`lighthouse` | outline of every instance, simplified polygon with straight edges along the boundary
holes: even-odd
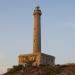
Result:
[[[34,26],[33,39],[33,51],[34,55],[36,53],[41,53],[41,13],[42,15],[40,8],[37,6],[34,11],[33,13],[34,19]]]
[[[55,63],[55,57],[51,55],[46,54],[41,52],[41,16],[42,14],[39,6],[38,6],[34,9],[33,14],[34,19],[34,23],[33,27],[34,25],[33,34],[33,53],[29,54],[20,54],[19,57],[19,64],[23,65],[27,62],[25,61],[32,61],[34,65],[41,65],[39,64],[45,65],[50,64],[54,65]]]

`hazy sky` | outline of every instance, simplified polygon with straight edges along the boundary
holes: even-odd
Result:
[[[42,26],[42,52],[53,55],[56,57],[56,64],[73,63],[75,62],[75,0],[0,0],[0,73],[4,72],[8,66],[9,67],[10,67],[16,64],[18,64],[18,55],[21,54],[32,53],[33,41],[33,11],[37,5],[39,5],[41,9],[42,13],[41,28]]]

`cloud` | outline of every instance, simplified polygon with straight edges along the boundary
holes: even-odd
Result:
[[[75,28],[75,22],[65,22],[64,25],[64,27],[73,28]]]

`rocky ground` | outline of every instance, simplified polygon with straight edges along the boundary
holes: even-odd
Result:
[[[75,64],[68,64],[66,65],[47,65],[33,66],[27,66],[25,67],[21,65],[15,66],[6,73],[2,75],[75,75]]]

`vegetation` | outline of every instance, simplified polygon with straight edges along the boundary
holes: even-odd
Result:
[[[5,75],[75,75],[75,66],[74,62],[73,64],[59,65],[43,65],[35,66],[31,65],[33,64],[33,61],[27,60],[27,62],[25,62],[25,66],[21,65],[13,66],[14,67],[7,72],[8,73],[2,74]]]

